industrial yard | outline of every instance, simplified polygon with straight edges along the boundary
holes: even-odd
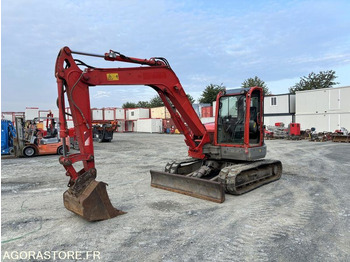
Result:
[[[24,1],[4,1],[1,5],[1,140],[1,262],[24,261],[189,262],[315,262],[350,262],[350,30],[350,1],[186,1],[118,1],[117,5],[110,1],[47,1],[37,0],[24,5]]]
[[[281,179],[240,196],[226,195],[226,202],[219,204],[150,187],[150,169],[162,170],[167,162],[175,158],[182,159],[186,157],[188,148],[183,140],[183,134],[115,133],[111,143],[94,143],[97,179],[108,183],[107,190],[113,206],[127,213],[101,222],[88,222],[64,208],[62,194],[67,188],[68,178],[63,167],[59,164],[57,155],[23,158],[2,159],[1,169],[2,179],[1,191],[2,195],[2,261],[11,261],[10,257],[22,253],[23,260],[35,261],[40,253],[51,252],[49,260],[53,260],[53,251],[63,261],[80,260],[76,256],[72,260],[68,252],[97,252],[96,260],[105,261],[350,261],[350,165],[349,161],[350,143],[319,142],[282,140],[267,140],[268,153],[266,158],[282,160],[283,174]]]

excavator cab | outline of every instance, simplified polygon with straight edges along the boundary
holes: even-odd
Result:
[[[244,144],[244,128],[245,106],[245,95],[238,95],[236,96],[224,96],[220,98],[219,103],[219,108],[217,126],[217,138],[218,144]]]
[[[249,145],[259,145],[261,136],[260,134],[263,130],[261,125],[262,121],[261,116],[264,115],[260,112],[262,111],[261,102],[262,96],[260,90],[257,89],[252,92],[250,98],[249,113],[247,107],[247,93],[249,89],[237,89],[229,91],[224,95],[218,97],[218,103],[217,126],[216,130],[217,130],[216,140],[218,145],[244,145],[245,141],[245,134],[249,135]],[[249,128],[249,132],[245,132],[245,128]],[[249,125],[245,125],[248,121]]]

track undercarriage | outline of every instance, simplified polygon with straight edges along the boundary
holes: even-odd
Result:
[[[151,186],[200,198],[220,203],[224,202],[225,198],[225,192],[234,195],[239,195],[247,192],[266,184],[280,179],[282,172],[282,163],[277,160],[261,160],[251,161],[207,160],[185,159],[187,160],[169,162],[165,168],[165,172],[155,171],[151,170]]]

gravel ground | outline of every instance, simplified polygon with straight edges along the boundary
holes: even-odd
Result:
[[[106,221],[89,223],[64,208],[62,199],[68,180],[57,156],[44,156],[27,159],[2,159],[1,166],[1,219],[2,261],[48,261],[58,260],[67,261],[271,261],[350,261],[350,144],[326,142],[322,143],[302,141],[267,140],[268,158],[281,160],[284,168],[282,179],[264,186],[241,196],[226,195],[226,202],[218,204],[150,187],[150,169],[162,170],[167,161],[187,157],[187,148],[181,135],[123,133],[116,135],[111,143],[95,144],[95,155],[98,180],[109,184],[107,189],[113,206],[128,213]]]

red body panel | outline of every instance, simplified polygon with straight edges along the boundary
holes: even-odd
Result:
[[[213,123],[207,123],[206,122],[205,127],[207,131],[207,132],[214,133],[215,131],[215,122],[211,122]]]

